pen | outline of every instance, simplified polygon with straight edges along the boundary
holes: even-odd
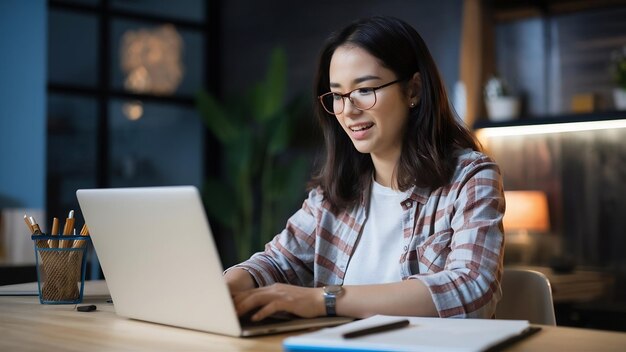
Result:
[[[356,330],[345,333],[343,335],[344,338],[352,338],[383,332],[402,328],[408,326],[410,323],[408,319],[404,319],[402,320],[396,321],[379,325]]]

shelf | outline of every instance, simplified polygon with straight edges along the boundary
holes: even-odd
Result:
[[[473,128],[477,130],[485,128],[524,126],[570,123],[584,122],[605,121],[626,119],[626,110],[616,111],[607,111],[579,114],[550,115],[542,116],[524,117],[513,120],[500,122],[493,122],[483,118],[474,123]]]

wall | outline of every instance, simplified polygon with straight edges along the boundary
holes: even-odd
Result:
[[[221,94],[225,97],[240,94],[264,77],[271,50],[280,46],[286,51],[288,66],[288,90],[291,98],[298,97],[307,99],[307,105],[312,103],[311,95],[319,50],[330,33],[343,27],[356,19],[376,15],[391,15],[404,20],[416,28],[429,47],[450,92],[458,78],[462,9],[462,0],[447,0],[442,2],[410,1],[397,0],[387,1],[362,0],[331,1],[327,0],[300,2],[285,0],[256,1],[252,0],[230,0],[221,2],[220,50]],[[295,138],[299,151],[311,152],[311,145],[320,145],[318,129],[310,113],[299,120]],[[215,231],[225,265],[235,264],[228,258],[232,252],[232,238]],[[303,185],[302,198],[306,196]]]
[[[600,9],[499,23],[496,27],[495,53],[498,71],[516,92],[521,93],[526,98],[525,111],[529,117],[551,114],[562,114],[572,111],[572,100],[576,95],[591,94],[595,97],[595,110],[614,110],[612,89],[615,85],[610,68],[611,53],[626,45],[626,5],[612,8]]]
[[[0,207],[44,208],[45,202],[45,164],[46,122],[45,118],[46,96],[46,0],[27,1],[13,0],[2,0],[0,4],[0,46],[2,53],[0,59]]]
[[[450,92],[459,74],[458,69],[462,12],[462,0],[436,2],[392,0],[394,1],[366,0],[297,2],[286,0],[258,1],[249,0],[229,0],[222,3],[222,23],[221,44],[222,72],[228,72],[222,78],[224,92],[229,93],[248,86],[250,81],[256,81],[264,72],[270,51],[277,46],[286,48],[289,64],[289,85],[295,95],[299,92],[309,94],[312,88],[318,52],[327,36],[333,31],[337,30],[359,18],[375,15],[391,15],[404,20],[415,27],[428,45]]]
[[[501,137],[490,140],[487,146],[504,171],[505,190],[535,189],[545,191],[549,197],[552,226],[551,230],[561,242],[563,254],[571,256],[580,266],[598,268],[612,273],[617,277],[615,298],[622,301],[626,300],[626,257],[622,254],[626,244],[624,235],[626,226],[626,188],[624,182],[626,178],[626,129],[616,129],[531,136]],[[581,93],[595,96],[594,111],[615,110],[611,92],[615,85],[610,68],[611,53],[626,45],[626,6],[613,7],[561,14],[501,23],[496,26],[496,59],[498,70],[511,85],[527,97],[526,113],[521,119],[542,119],[555,115],[572,113],[572,99]]]

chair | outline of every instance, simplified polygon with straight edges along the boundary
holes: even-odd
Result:
[[[538,271],[529,270],[520,268],[511,268],[505,267],[501,283],[502,293],[502,297],[496,308],[496,319],[528,320],[531,324],[556,325],[555,315],[550,282],[546,276]]]

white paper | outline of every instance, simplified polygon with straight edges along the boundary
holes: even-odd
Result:
[[[467,319],[403,317],[378,315],[369,318],[339,326],[288,338],[284,342],[285,351],[304,351],[308,348],[315,348],[339,350],[386,351],[479,351],[520,333],[529,327],[529,322],[524,320]],[[411,325],[403,328],[350,339],[343,338],[342,334],[354,330],[398,320],[399,319],[409,319]]]

